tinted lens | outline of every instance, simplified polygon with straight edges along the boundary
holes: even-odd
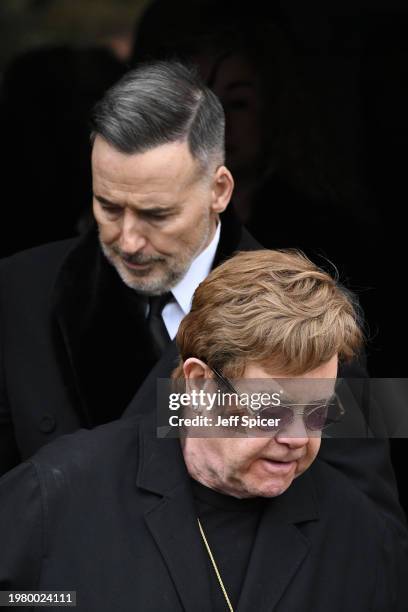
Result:
[[[308,413],[304,415],[304,421],[307,428],[312,431],[322,430],[327,424],[327,405],[321,405],[313,408]]]
[[[342,415],[341,409],[336,402],[313,407],[304,417],[306,427],[311,430],[321,430],[334,423],[339,421]]]
[[[279,419],[279,426],[259,426],[259,429],[266,431],[274,431],[276,432],[280,429],[288,426],[292,423],[293,419],[293,412],[290,408],[283,405],[276,406],[269,406],[265,407],[259,411],[259,416],[264,419]]]

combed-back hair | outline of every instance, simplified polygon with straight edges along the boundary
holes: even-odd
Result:
[[[181,141],[187,141],[192,157],[199,161],[203,169],[208,169],[213,165],[222,165],[225,159],[225,119],[222,105],[214,93],[204,84],[195,67],[176,61],[167,61],[147,62],[128,72],[113,86],[108,90],[100,101],[95,105],[92,116],[92,142],[98,134],[120,152],[127,154],[142,153],[161,145]]]
[[[336,354],[343,360],[348,361],[357,353],[363,343],[362,320],[357,299],[334,278],[311,262],[303,253],[293,250],[259,250],[250,252],[240,252],[213,270],[197,289],[194,295],[191,312],[182,320],[176,337],[181,357],[180,363],[172,378],[183,378],[183,362],[190,357],[196,357],[228,376],[237,378],[243,375],[246,364],[257,363],[273,375],[300,376],[327,362]]]

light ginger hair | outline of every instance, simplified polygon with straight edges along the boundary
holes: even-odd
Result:
[[[293,250],[259,250],[238,253],[213,270],[195,291],[191,311],[181,322],[176,339],[181,359],[171,378],[183,378],[183,362],[190,357],[198,358],[233,379],[242,376],[248,363],[256,363],[270,373],[291,376],[300,376],[327,362],[337,353],[340,360],[349,361],[362,346],[363,336],[359,308],[353,295],[328,274],[313,263],[303,253]]]

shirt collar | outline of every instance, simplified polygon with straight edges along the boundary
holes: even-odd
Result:
[[[215,234],[208,246],[194,259],[185,275],[171,291],[175,299],[185,314],[189,312],[191,308],[191,304],[194,292],[198,286],[208,275],[212,266],[220,237],[221,221],[217,226]]]

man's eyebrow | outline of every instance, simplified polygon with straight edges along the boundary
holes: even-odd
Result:
[[[120,204],[113,202],[102,196],[98,195],[94,193],[93,196],[94,194],[95,199],[99,201],[100,203],[105,204],[109,206],[120,206]]]
[[[170,213],[175,212],[176,208],[177,207],[168,205],[166,206],[158,206],[143,208],[138,209],[138,213],[144,215],[142,214],[147,214]]]
[[[178,209],[178,205],[171,204],[167,204],[162,206],[155,205],[150,207],[143,208],[139,208],[137,212],[141,214],[147,213],[148,214],[165,213],[174,212]],[[98,195],[94,193],[95,199],[99,201],[99,202],[108,206],[118,207],[122,207],[122,205],[116,202],[113,202],[106,198],[102,196]]]
[[[154,198],[146,198],[144,202],[141,202],[141,206],[137,207],[137,212],[143,214],[144,212],[149,213],[154,213],[158,212],[162,213],[167,212],[172,212],[176,210],[180,207],[179,203],[168,202],[164,203],[160,203]]]

